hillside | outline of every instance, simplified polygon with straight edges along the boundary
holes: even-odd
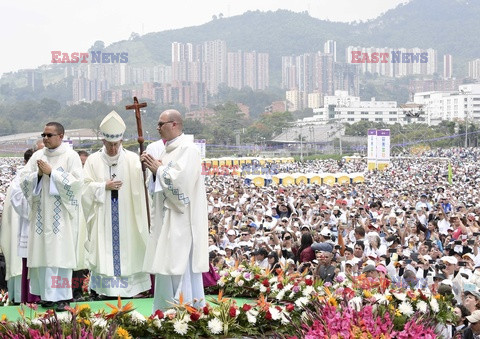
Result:
[[[385,47],[409,47],[434,48],[438,50],[440,63],[443,53],[453,54],[455,66],[463,68],[466,61],[480,56],[480,35],[474,33],[480,31],[480,1],[452,0],[414,0],[389,11],[374,20],[358,24],[333,22],[312,18],[306,13],[296,13],[284,10],[269,12],[251,11],[238,16],[216,19],[200,26],[179,29],[147,34],[131,40],[121,41],[108,46],[109,50],[129,51],[129,61],[133,64],[158,63],[170,64],[170,46],[173,41],[199,43],[208,40],[225,39],[229,51],[239,50],[265,52],[269,52],[272,72],[280,72],[281,56],[323,50],[323,45],[326,40],[332,39],[337,41],[337,55],[341,62],[345,60],[345,48],[350,45]]]

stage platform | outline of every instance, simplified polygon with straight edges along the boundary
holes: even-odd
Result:
[[[148,316],[152,315],[153,298],[141,298],[139,299],[122,299],[122,305],[126,305],[130,301],[134,304],[134,308],[143,315]],[[89,304],[89,305],[93,312],[103,309],[108,313],[111,309],[106,303],[117,305],[117,300],[108,300],[104,301],[73,302],[69,303],[73,307],[78,304]],[[6,316],[8,320],[13,321],[21,319],[19,311],[21,306],[0,306],[0,317]],[[35,313],[44,313],[47,309],[42,307],[39,305],[36,311],[24,306],[23,307],[26,318],[33,318]],[[254,299],[234,298],[239,306],[249,302],[253,303]],[[218,295],[207,295],[206,299],[208,303],[211,299],[217,299]]]

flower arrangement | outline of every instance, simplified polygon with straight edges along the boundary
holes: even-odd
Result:
[[[277,274],[248,265],[239,265],[221,274],[221,289],[217,297],[201,308],[196,308],[184,302],[182,298],[167,311],[157,311],[148,318],[134,310],[132,303],[122,304],[120,297],[116,305],[107,303],[108,311],[92,312],[88,305],[81,305],[59,314],[51,311],[42,314],[32,313],[27,317],[21,308],[21,321],[11,322],[6,319],[0,319],[0,336],[15,338],[37,338],[47,335],[62,337],[93,338],[167,337],[210,337],[267,336],[274,333],[286,336],[312,338],[322,337],[387,338],[435,337],[435,327],[455,320],[453,310],[449,299],[438,295],[429,295],[425,291],[391,287],[387,280],[372,280],[365,277],[338,277],[333,285],[314,281],[312,276],[305,274],[286,275],[280,270]],[[241,306],[227,294],[256,296],[256,300]]]

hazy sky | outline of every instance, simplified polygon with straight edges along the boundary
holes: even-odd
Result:
[[[128,39],[132,32],[143,34],[171,29],[200,25],[210,21],[213,16],[223,12],[224,17],[239,15],[249,10],[268,10],[287,9],[298,12],[307,10],[313,17],[335,21],[350,21],[371,19],[407,0],[176,0],[170,1],[158,0],[154,1],[94,0],[71,1],[67,0],[27,0],[7,1],[0,2],[0,12],[2,16],[0,23],[0,44],[2,48],[0,54],[0,74],[22,68],[35,68],[43,64],[50,63],[52,50],[60,50],[64,52],[86,52],[95,40],[101,40],[108,44],[120,40]]]

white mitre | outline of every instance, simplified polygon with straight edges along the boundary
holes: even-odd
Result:
[[[120,115],[114,111],[112,111],[103,119],[100,125],[100,130],[102,134],[104,139],[109,142],[114,142],[119,141],[123,139],[123,135],[126,129],[126,125]]]

